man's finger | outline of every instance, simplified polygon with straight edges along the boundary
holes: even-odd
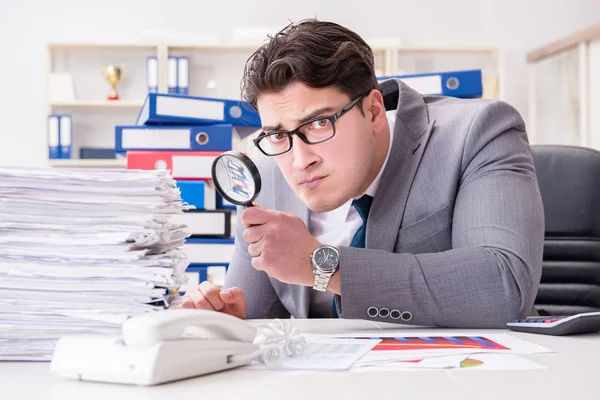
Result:
[[[245,296],[241,288],[237,287],[232,287],[221,291],[220,294],[221,299],[224,303],[231,304],[240,302],[245,301]]]
[[[182,303],[176,306],[176,309],[189,308],[195,308],[194,303],[194,301],[190,298],[186,298]]]
[[[263,258],[261,254],[260,256],[257,257],[253,257],[251,261],[251,264],[256,270],[261,271],[263,270],[264,266]]]
[[[221,300],[219,295],[220,289],[215,285],[208,281],[203,281],[198,288],[202,294],[204,298],[208,301],[215,310],[219,311],[223,308],[224,304]]]
[[[220,292],[221,298],[228,306],[230,314],[242,319],[246,319],[246,310],[247,304],[245,296],[242,289],[238,287],[232,287],[227,289]]]
[[[261,247],[259,243],[253,243],[248,246],[248,254],[252,257],[259,257],[261,254]]]
[[[264,224],[269,221],[273,211],[262,208],[256,207],[249,207],[244,210],[241,215],[242,222],[244,226],[249,227],[253,225],[260,225]]]
[[[264,236],[265,230],[265,225],[256,225],[246,228],[243,233],[242,238],[248,243],[255,243],[259,241]]]
[[[199,309],[214,310],[210,302],[206,299],[198,288],[185,292],[185,296],[187,297],[192,301],[194,308]],[[187,307],[190,308],[192,307]]]

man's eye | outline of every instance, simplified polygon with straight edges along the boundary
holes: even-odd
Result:
[[[311,127],[313,129],[322,129],[328,127],[328,126],[330,122],[328,119],[319,119],[321,120],[316,120],[312,122]]]
[[[286,135],[283,133],[274,133],[276,134],[272,134],[269,136],[269,140],[272,142],[276,142],[280,141],[284,139]]]

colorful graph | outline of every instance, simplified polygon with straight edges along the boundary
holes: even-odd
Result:
[[[475,359],[470,358],[466,358],[460,363],[460,367],[462,368],[471,367],[476,367],[482,365],[483,365],[483,361]]]
[[[460,360],[459,366],[460,368],[464,368],[475,367],[483,365],[484,363],[483,361],[476,359],[468,357],[461,361]],[[397,361],[398,363],[402,363],[417,364],[422,362],[427,359],[422,359],[402,360]]]
[[[388,337],[378,338],[382,341],[371,350],[374,351],[396,351],[436,349],[467,349],[472,350],[476,349],[493,350],[511,350],[485,337],[479,336],[421,336],[419,337]],[[355,337],[358,339],[369,339],[365,337]]]

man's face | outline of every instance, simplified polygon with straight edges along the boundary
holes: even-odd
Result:
[[[309,145],[293,134],[293,148],[287,153],[274,157],[286,180],[299,198],[314,212],[323,212],[333,210],[364,191],[370,182],[365,182],[372,173],[374,142],[373,127],[368,112],[364,115],[360,112],[359,103],[335,122],[335,136],[329,140],[321,143]],[[321,116],[329,116],[337,112],[353,100],[336,88],[314,89],[295,82],[279,93],[271,93],[261,94],[256,101],[263,126],[280,130],[292,131],[308,119]],[[367,98],[365,105],[371,100]]]

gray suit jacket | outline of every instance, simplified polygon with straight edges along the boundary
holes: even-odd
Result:
[[[381,83],[386,109],[396,111],[397,118],[390,157],[384,171],[368,217],[365,248],[341,247],[340,252],[341,296],[336,296],[337,313],[342,317],[431,326],[458,327],[504,327],[506,321],[535,313],[533,306],[541,275],[544,231],[544,213],[533,162],[523,120],[515,109],[503,102],[478,99],[470,100],[420,95],[398,79]],[[225,287],[240,286],[248,299],[248,318],[327,317],[332,315],[331,293],[324,299],[310,287],[284,284],[252,268],[245,241],[241,237],[243,226],[238,222],[234,254],[226,278]],[[308,224],[309,211],[288,186],[273,159],[265,157],[256,160],[263,180],[263,188],[256,202],[264,207],[295,213]],[[370,317],[368,311],[370,307],[407,312],[408,322],[390,315]]]

